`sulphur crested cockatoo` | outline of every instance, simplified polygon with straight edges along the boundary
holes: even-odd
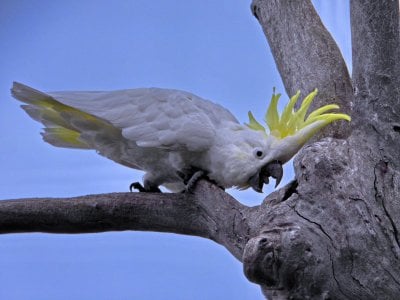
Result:
[[[303,101],[300,108],[295,112],[294,106],[299,97],[299,92],[291,98],[281,114],[278,113],[277,104],[280,95],[273,95],[265,117],[267,130],[249,113],[249,123],[243,125],[226,109],[219,105],[184,91],[156,88],[146,88],[122,90],[107,92],[54,92],[44,93],[19,83],[13,83],[12,94],[15,98],[25,103],[22,107],[32,118],[44,124],[43,140],[55,146],[60,147],[96,150],[99,154],[123,165],[146,172],[143,185],[135,182],[132,186],[142,191],[159,191],[159,186],[163,185],[170,190],[176,192],[185,190],[186,184],[197,175],[203,173],[222,188],[236,187],[242,190],[250,187],[261,193],[264,184],[269,182],[268,178],[272,176],[278,184],[282,176],[282,164],[290,160],[311,137],[325,126],[336,120],[350,120],[349,115],[329,112],[340,107],[334,104],[324,106],[312,112],[306,117],[307,111],[317,91],[310,93]]]

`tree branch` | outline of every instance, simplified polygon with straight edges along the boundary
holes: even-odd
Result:
[[[179,194],[165,193],[161,194],[141,193],[120,193],[93,195],[71,198],[56,199],[52,198],[9,200],[0,200],[0,233],[35,232],[60,233],[82,233],[131,230],[154,231],[193,235],[210,239],[225,246],[235,257],[241,260],[244,247],[248,239],[247,235],[248,229],[246,215],[248,208],[241,204],[217,187],[203,180],[198,183],[194,194]]]
[[[353,65],[353,81],[355,90],[357,115],[355,116],[359,126],[362,126],[367,119],[370,122],[384,123],[388,122],[392,123],[392,127],[399,123],[400,107],[400,78],[399,74],[400,66],[400,32],[399,1],[351,0],[351,18]],[[371,115],[375,115],[379,118],[371,118]]]
[[[294,95],[298,89],[305,95],[317,87],[319,91],[319,95],[313,105],[313,109],[328,103],[336,103],[341,106],[341,110],[351,115],[352,87],[350,77],[343,58],[337,45],[322,23],[310,0],[301,1],[279,0],[272,1],[258,0],[252,0],[252,11],[262,27],[268,41],[288,95]],[[333,126],[330,126],[329,131],[325,131],[325,135],[338,136],[347,136],[349,132],[349,126],[343,122],[339,122]]]

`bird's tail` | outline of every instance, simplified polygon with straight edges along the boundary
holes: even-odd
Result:
[[[49,95],[15,81],[11,90],[13,97],[25,103],[22,107],[31,118],[45,125],[44,132],[42,132],[43,139],[47,142],[58,147],[85,149],[93,149],[88,138],[83,136],[92,130],[93,131],[100,127],[104,130],[106,128],[113,130],[112,126],[106,122],[94,116],[77,109],[61,103]]]

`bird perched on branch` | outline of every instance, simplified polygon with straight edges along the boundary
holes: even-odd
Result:
[[[14,82],[11,94],[17,99],[25,103],[22,107],[32,118],[44,124],[43,140],[55,146],[69,148],[94,149],[101,155],[123,165],[146,172],[142,184],[137,182],[130,186],[143,192],[158,192],[161,185],[174,192],[190,189],[200,176],[205,176],[223,188],[235,187],[241,189],[253,188],[256,192],[262,192],[263,185],[269,183],[269,177],[275,178],[277,187],[282,177],[282,164],[290,160],[313,135],[332,122],[338,120],[351,120],[347,114],[329,112],[339,108],[336,104],[326,105],[306,115],[317,90],[306,96],[298,110],[293,110],[301,92],[293,96],[279,115],[277,105],[280,95],[273,95],[265,116],[266,128],[259,123],[249,111],[249,123],[243,125],[226,109],[219,105],[184,91],[155,88],[145,88],[104,92],[54,92],[44,93],[22,84]]]

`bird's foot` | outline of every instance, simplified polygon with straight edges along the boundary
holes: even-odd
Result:
[[[205,172],[201,170],[199,170],[192,174],[192,176],[184,183],[186,184],[185,191],[187,193],[193,193],[196,185],[199,180],[203,178],[207,178],[208,179]]]
[[[159,193],[161,193],[161,190],[157,187],[151,187],[147,188],[143,186],[140,182],[133,182],[129,187],[130,191],[133,192],[133,190],[137,190],[140,192]]]
[[[192,172],[190,174],[192,175],[186,175],[186,176],[182,173],[178,174],[183,178],[184,183],[186,186],[184,190],[181,192],[186,193],[193,193],[195,189],[195,187],[197,183],[200,179],[204,179],[216,185],[222,189],[222,190],[226,190],[223,187],[219,186],[216,182],[212,180],[207,176],[207,172],[203,170],[193,168]]]

